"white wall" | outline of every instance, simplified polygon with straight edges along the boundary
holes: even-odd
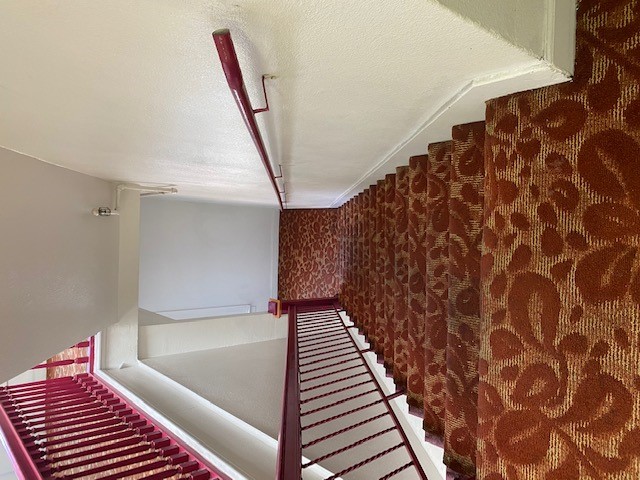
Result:
[[[569,73],[573,72],[575,32],[576,0],[436,0],[453,11],[518,46],[548,61],[561,70]]]
[[[140,307],[152,312],[246,304],[252,305],[252,311],[266,311],[268,298],[277,293],[277,271],[279,212],[276,208],[193,202],[164,197],[148,197],[141,199],[140,259]]]
[[[11,379],[1,383],[5,386],[16,385],[46,380],[47,378],[47,369],[32,369],[24,372]]]
[[[0,443],[0,480],[16,480],[19,478],[14,471],[12,463],[6,448],[3,443]]]
[[[116,321],[118,258],[118,224],[116,218],[97,218],[90,213],[93,207],[112,204],[113,186],[108,182],[48,164],[26,156],[0,148],[0,301],[0,382],[13,377]]]
[[[139,358],[143,359],[148,358],[246,344],[287,338],[288,315],[277,318],[270,314],[264,313],[211,318],[188,321],[173,321],[164,316],[164,323],[160,323],[151,318],[151,322],[145,322],[145,317],[154,317],[152,313],[142,310],[140,312],[139,345]]]
[[[104,331],[100,338],[101,342],[101,359],[100,368],[109,369],[135,365],[137,361],[138,349],[138,311],[139,259],[140,205],[140,194],[136,191],[126,190],[121,193],[119,205],[119,222],[120,226],[119,235],[118,284],[117,311],[117,322]]]

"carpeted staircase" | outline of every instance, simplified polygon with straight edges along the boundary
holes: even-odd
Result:
[[[343,304],[370,341],[398,384],[406,388],[409,403],[423,415],[425,431],[433,441],[445,444],[447,462],[455,471],[469,475],[475,474],[475,458],[480,310],[480,269],[483,209],[485,123],[475,123],[454,128],[454,141],[431,144],[426,155],[411,158],[409,167],[402,167],[343,206],[339,211],[344,248],[341,264],[345,279],[341,297]]]
[[[498,480],[640,479],[640,0],[579,1],[575,79],[567,83],[488,101],[486,121],[453,127],[450,141],[429,145],[425,152],[338,208],[336,274],[342,280],[339,293],[342,304],[374,347],[397,383],[405,388],[410,404],[423,415],[425,432],[430,440],[444,444],[444,461],[456,477]],[[281,275],[281,291],[297,279]]]

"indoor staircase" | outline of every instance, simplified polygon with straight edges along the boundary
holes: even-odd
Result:
[[[471,476],[475,474],[475,458],[480,310],[480,269],[482,230],[485,124],[480,122],[456,127],[453,141],[431,144],[426,155],[411,158],[409,164],[363,192],[340,209],[340,217],[345,247],[342,258],[345,280],[341,301],[394,376],[396,383],[405,388],[409,404],[421,412],[428,437],[445,445],[445,462],[456,472]]]
[[[342,205],[337,211],[337,275],[341,280],[339,300],[421,416],[428,439],[444,446],[444,461],[454,477],[490,480],[517,479],[640,479],[640,324],[640,55],[640,2],[633,0],[603,1],[579,0],[576,67],[573,82],[512,95],[487,102],[486,121],[454,126],[450,140],[429,145],[424,152]],[[282,278],[281,287],[297,279]],[[281,236],[281,256],[287,241]]]
[[[0,439],[10,456],[15,475],[22,480],[66,479],[108,480],[127,479],[143,479],[228,480],[227,476],[209,466],[164,427],[133,405],[94,373],[94,337],[73,346],[32,369],[44,372],[43,379],[25,383],[13,379],[9,384],[0,386]]]
[[[375,360],[367,359],[372,349],[361,345],[353,330],[356,326],[329,301],[325,305],[307,306],[301,305],[288,307],[289,332],[282,428],[279,437],[279,454],[277,480],[307,479],[309,467],[320,465],[330,474],[320,477],[329,480],[342,479],[429,480],[421,442],[411,441],[417,438],[407,431],[401,412],[393,400],[402,396],[403,390],[389,391],[384,382],[380,382],[375,370]]]

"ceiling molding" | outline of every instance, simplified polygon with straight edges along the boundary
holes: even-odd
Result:
[[[485,101],[512,93],[568,81],[570,77],[544,60],[537,60],[527,67],[515,71],[511,70],[477,78],[461,88],[432,112],[416,131],[373,166],[331,203],[330,207],[338,207],[349,199],[389,173],[394,173],[397,166],[408,164],[411,156],[425,154],[429,143],[451,139],[451,128],[456,125],[483,120],[485,115]]]

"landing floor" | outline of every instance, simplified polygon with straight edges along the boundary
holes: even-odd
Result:
[[[277,440],[281,422],[282,385],[284,381],[286,338],[227,347],[152,358],[144,360],[145,364],[184,386],[224,410]]]
[[[275,471],[276,440],[280,426],[281,401],[286,347],[286,340],[282,339],[146,359],[143,366],[108,372],[214,453],[247,477],[258,480],[272,479]],[[432,459],[425,462],[431,465],[429,479],[444,478],[444,467],[439,460],[443,451],[420,441],[423,434],[419,419],[410,415],[404,397],[398,397],[392,401],[407,431],[411,431],[419,450]],[[388,433],[351,450],[345,455],[338,455],[321,462],[324,468],[336,472],[387,448],[396,441]],[[380,431],[390,426],[388,418],[381,418],[355,430],[308,449],[305,453],[314,458],[342,447],[360,438]],[[406,461],[404,451],[399,451],[344,476],[345,480],[378,478]],[[380,407],[372,407],[352,416],[327,425],[320,425],[310,434],[303,435],[305,442],[349,425],[375,416],[383,411]],[[373,400],[368,395],[345,404],[304,418],[303,426]],[[385,392],[390,393],[395,390],[392,381],[385,377],[384,370],[375,360],[375,354],[366,354]],[[331,401],[359,393],[365,387],[357,387],[340,394],[318,400],[305,408],[315,408]],[[416,474],[406,471],[395,477],[400,480],[412,480]],[[362,336],[356,335],[356,342],[364,349],[368,347]],[[314,472],[304,478],[327,478],[330,473],[317,477]],[[323,393],[334,386],[314,390],[313,394]],[[255,428],[242,428],[243,422]],[[164,376],[171,380],[163,383]]]

